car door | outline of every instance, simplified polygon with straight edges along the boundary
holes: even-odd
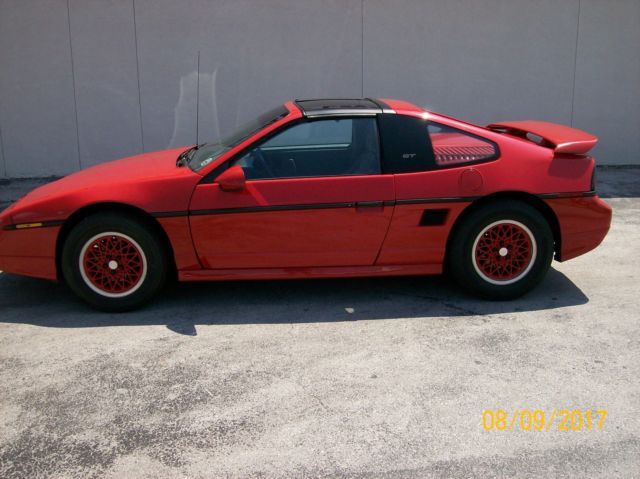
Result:
[[[227,166],[240,165],[246,177],[245,187],[240,191],[223,191],[216,182],[197,185],[190,208],[190,223],[196,251],[203,266],[208,269],[360,266],[374,265],[392,217],[394,198],[393,175],[380,175],[380,151],[376,117],[328,118],[312,120],[301,120],[289,125],[230,160]]]

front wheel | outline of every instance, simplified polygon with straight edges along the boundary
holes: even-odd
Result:
[[[449,268],[455,280],[469,291],[487,298],[502,300],[515,298],[531,290],[542,280],[549,268],[553,255],[553,235],[549,225],[543,215],[530,205],[517,201],[511,201],[507,203],[492,203],[480,208],[464,220],[454,233],[448,254]]]
[[[62,254],[62,272],[67,283],[76,294],[97,309],[113,312],[125,311],[134,309],[146,303],[158,292],[165,282],[167,274],[167,263],[162,244],[148,227],[133,218],[113,213],[105,213],[85,218],[75,226],[65,241]]]

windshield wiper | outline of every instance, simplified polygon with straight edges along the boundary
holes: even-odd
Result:
[[[203,144],[196,145],[186,150],[179,155],[175,165],[178,167],[182,167],[186,165],[191,159],[196,151],[206,143],[201,143]]]

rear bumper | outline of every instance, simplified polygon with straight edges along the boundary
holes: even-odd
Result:
[[[558,261],[564,261],[574,258],[594,249],[603,241],[610,228],[612,216],[612,208],[597,196],[578,197],[551,199],[545,201],[554,211],[558,220],[560,228],[560,250],[557,255]]]

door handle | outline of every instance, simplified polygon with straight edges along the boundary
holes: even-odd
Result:
[[[366,201],[364,202],[356,202],[356,208],[360,208],[379,207],[383,207],[385,202],[381,201]]]

